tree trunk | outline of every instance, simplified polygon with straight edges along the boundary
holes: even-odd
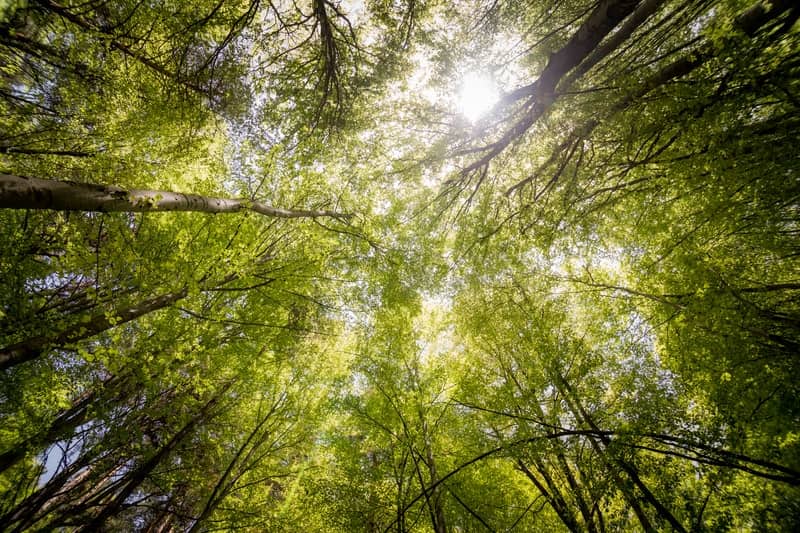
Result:
[[[559,373],[555,372],[556,388],[560,391],[577,420],[589,426],[593,431],[597,432],[598,438],[603,445],[602,456],[610,459],[610,463],[615,465],[626,474],[635,487],[639,489],[648,503],[655,509],[660,517],[668,522],[675,531],[686,533],[686,530],[670,511],[660,502],[641,479],[635,466],[619,457],[612,452],[608,452],[608,447],[611,443],[610,439],[595,423],[592,417],[585,409],[569,384]],[[600,449],[593,437],[588,438],[593,444],[596,450],[600,453]],[[643,527],[647,528],[643,522]]]
[[[85,483],[95,473],[99,463],[103,461],[101,446],[97,445],[83,453],[80,457],[58,473],[7,512],[0,517],[0,524],[4,525],[6,531],[15,533],[27,530],[47,514],[65,503],[70,502],[73,489]],[[16,524],[12,531],[11,526]]]
[[[650,92],[673,80],[687,75],[714,57],[719,52],[713,44],[708,44],[668,64],[642,82],[636,90],[626,95],[612,105],[606,114],[607,118],[625,110]],[[769,11],[759,3],[755,4],[738,16],[735,21],[735,27],[752,37],[757,33],[760,28],[790,8],[792,3],[785,0],[772,0]],[[591,118],[571,132],[567,138],[552,153],[548,160],[527,178],[508,188],[505,192],[506,197],[533,181],[571,146],[589,137],[596,127],[601,124],[602,118]],[[622,32],[640,16],[645,15],[647,10],[658,8],[650,1],[646,1],[619,30],[605,43],[599,47],[564,80],[562,85],[566,88],[594,64],[595,56],[599,55],[604,47],[615,41]],[[514,137],[508,139],[499,150],[495,149],[490,154],[492,158],[503,149],[515,138],[522,134],[534,122],[530,122],[523,130],[516,133]],[[534,84],[513,91],[507,98],[517,94],[520,99],[536,85]],[[480,160],[488,162],[487,155]]]
[[[530,481],[534,484],[556,513],[569,531],[576,532],[582,531],[574,514],[572,511],[572,507],[567,504],[557,486],[550,477],[543,465],[537,463],[537,470],[545,481],[547,487],[543,484],[521,459],[517,459],[516,465],[518,469],[526,475]]]
[[[652,16],[666,0],[644,0],[623,23],[617,31],[593,50],[590,55],[559,84],[559,91],[569,88],[575,81],[610,54],[621,44],[631,36],[634,31],[638,28],[651,16]]]
[[[281,218],[309,218],[328,217],[345,220],[353,215],[323,210],[301,210],[277,208],[260,202],[243,199],[229,199],[157,190],[125,190],[118,187],[65,181],[50,180],[4,174],[0,174],[0,208],[23,209],[48,209],[66,211],[135,212],[162,212],[179,211],[213,213],[234,213],[244,211],[251,211],[265,216]]]
[[[152,456],[132,471],[128,473],[127,478],[121,488],[109,502],[105,504],[100,512],[92,519],[78,530],[79,533],[88,533],[103,530],[103,526],[107,519],[118,513],[125,501],[145,480],[155,468],[165,460],[174,449],[192,432],[196,425],[210,418],[210,411],[219,401],[222,396],[232,383],[231,382],[218,393],[213,396],[200,410],[195,416],[191,419],[165,444]]]
[[[128,394],[128,390],[137,386],[130,378],[130,374],[124,374],[120,376],[111,376],[95,384],[93,388],[86,391],[73,400],[72,405],[67,409],[61,410],[47,428],[31,436],[0,455],[0,474],[8,469],[31,452],[38,452],[61,440],[73,436],[77,428],[89,420],[90,408],[91,404],[109,404],[118,401]]]
[[[262,432],[263,427],[273,418],[282,403],[282,399],[279,399],[256,425],[242,445],[237,450],[227,467],[216,483],[203,508],[197,519],[187,533],[193,533],[201,528],[203,524],[212,514],[229,493],[241,476],[255,464],[247,465],[253,454],[263,443],[269,432]],[[233,475],[234,469],[238,467],[240,471],[237,475]]]
[[[429,469],[430,481],[432,487],[431,500],[433,507],[432,511],[435,517],[434,529],[436,533],[448,533],[447,524],[442,503],[442,494],[440,488],[437,484],[439,478],[428,434],[427,422],[423,422],[425,434],[425,445],[426,463]]]
[[[110,316],[105,313],[99,313],[89,318],[88,321],[73,325],[62,331],[30,338],[0,349],[0,371],[39,357],[47,348],[62,347],[89,338],[113,327],[133,320],[149,313],[166,307],[186,297],[188,290],[184,288],[180,291],[163,295],[150,299],[117,312]]]
[[[567,504],[557,485],[553,484],[546,470],[546,465],[537,459],[533,461],[542,475],[543,479],[551,485],[552,497],[545,493],[542,493],[564,522],[567,527],[572,530],[585,530],[591,533],[596,533],[598,529],[595,525],[592,512],[589,508],[584,497],[581,483],[577,480],[565,455],[563,446],[560,441],[554,440],[552,444],[555,457],[559,467],[563,473],[578,507],[584,520],[584,528],[579,528],[577,518],[568,510],[569,516],[565,515],[563,510],[556,509],[559,499],[563,504],[564,509],[569,510],[574,506]],[[503,363],[503,368],[506,375],[506,379],[512,383],[524,398],[527,392],[510,367]],[[541,406],[536,400],[525,406],[533,410],[539,420],[545,420],[546,416]],[[543,487],[539,485],[532,473],[527,468],[520,459],[517,465],[524,467],[523,472],[535,483],[541,492]],[[552,435],[553,431],[548,428],[547,435]],[[579,475],[581,470],[575,465]]]
[[[468,166],[462,172],[462,176],[483,167],[504,150],[516,139],[523,135],[534,123],[546,113],[555,100],[555,89],[562,78],[570,71],[578,66],[608,34],[618,24],[634,11],[638,4],[639,0],[602,0],[565,45],[551,55],[546,66],[536,81],[526,86],[515,90],[505,97],[506,102],[528,97],[532,99],[533,107],[496,142],[487,147],[488,152],[478,160]]]
[[[41,149],[12,146],[0,146],[0,154],[4,154],[13,155],[17,154],[26,155],[50,155],[76,157],[91,157],[95,155],[94,152],[75,150],[57,150]]]
[[[95,400],[95,390],[89,390],[75,399],[71,407],[59,414],[47,429],[32,436],[0,455],[0,473],[4,472],[26,456],[29,451],[37,451],[59,440],[64,436],[73,432],[75,428],[86,421],[88,412],[87,408]]]

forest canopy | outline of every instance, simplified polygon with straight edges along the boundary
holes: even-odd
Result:
[[[160,0],[2,0],[0,4],[0,528],[4,531],[329,531],[333,532],[800,531],[800,6],[790,0],[395,0]]]

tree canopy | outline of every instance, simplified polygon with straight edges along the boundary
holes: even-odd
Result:
[[[0,527],[4,531],[340,531],[453,533],[479,531],[790,531],[800,529],[800,54],[800,5],[787,0],[356,1],[352,0],[268,1],[13,0],[0,2]]]

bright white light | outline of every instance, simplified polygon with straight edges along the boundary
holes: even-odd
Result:
[[[479,74],[473,73],[468,73],[462,79],[458,102],[457,103],[459,112],[471,122],[474,122],[493,107],[498,98],[498,93],[494,85],[490,79]]]

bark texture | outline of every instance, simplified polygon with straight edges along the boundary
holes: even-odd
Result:
[[[154,190],[127,190],[114,186],[109,186],[0,174],[0,208],[23,209],[47,209],[65,211],[134,212],[151,212],[184,211],[211,213],[232,213],[249,210],[265,216],[281,218],[309,218],[328,217],[345,220],[353,216],[326,210],[302,210],[278,208],[260,202],[243,199],[216,198],[193,194]]]

